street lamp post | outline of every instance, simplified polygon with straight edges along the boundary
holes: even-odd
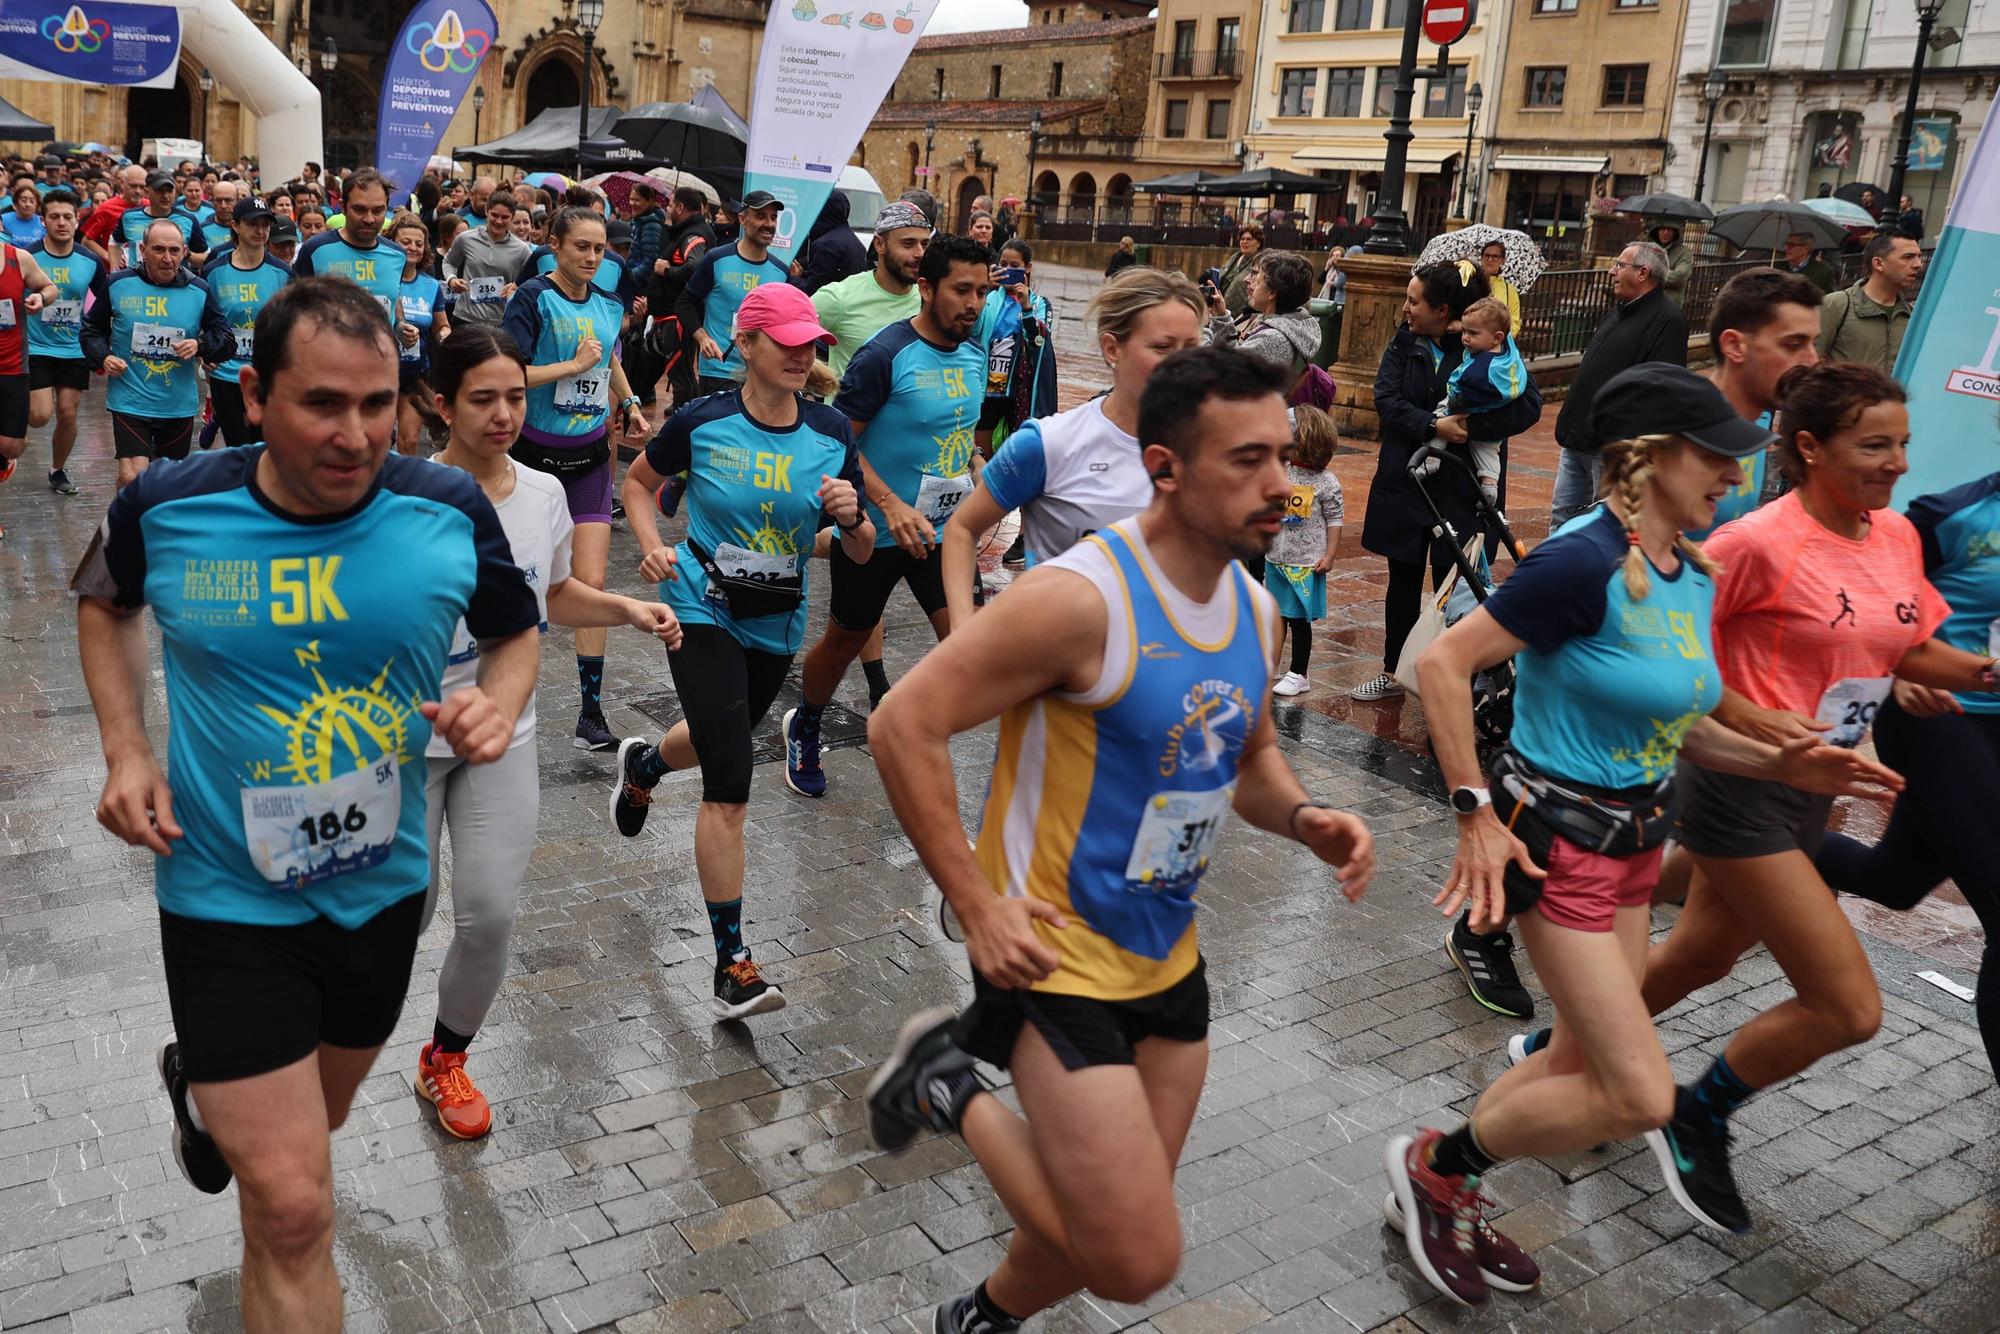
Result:
[[[1044,125],[1039,107],[1032,113],[1029,125],[1028,166],[1028,186],[1026,194],[1032,212],[1039,214],[1040,208],[1036,192],[1036,164],[1040,136]]]
[[[1713,128],[1719,104],[1727,85],[1727,79],[1721,70],[1712,68],[1708,73],[1701,89],[1701,94],[1705,104],[1705,122],[1694,193],[1698,201],[1704,196]]]
[[[1465,219],[1469,185],[1472,171],[1472,143],[1478,115],[1483,103],[1483,88],[1475,81],[1466,94],[1467,126],[1465,152],[1461,162],[1459,195],[1457,212],[1460,219]]]
[[[471,101],[475,115],[475,144],[483,142],[481,131],[481,124],[483,109],[486,101],[486,97],[483,86],[475,86],[471,95]]]
[[[925,149],[923,163],[923,184],[925,188],[929,188],[931,172],[931,161],[937,127],[936,118],[930,118],[925,125]]]
[[[215,81],[211,71],[204,65],[199,72],[197,82],[203,97],[201,121],[201,136],[204,161],[211,160],[208,141],[209,121],[209,101],[215,85]]]
[[[338,64],[339,58],[339,51],[333,36],[325,37],[319,47],[318,62],[323,75],[322,112],[323,124],[326,111],[326,103],[332,90],[332,75]]]
[[[590,137],[589,120],[591,105],[591,68],[595,33],[602,20],[604,12],[604,0],[577,0],[577,21],[582,43],[582,62],[580,88],[579,144],[577,158],[577,173],[579,180],[583,175],[583,143]]]
[[[1942,8],[1943,0],[1917,0],[1919,27],[1903,115],[1884,209],[1900,210],[1909,161],[1910,149],[1924,71],[1933,31]]]
[[[1414,135],[1410,124],[1423,11],[1423,6],[1413,0],[1407,6],[1389,128],[1385,131],[1386,149],[1374,225],[1362,248],[1367,254],[1400,255],[1408,253],[1407,219],[1402,202],[1406,182],[1407,148]]]

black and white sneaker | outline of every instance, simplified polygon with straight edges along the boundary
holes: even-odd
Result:
[[[177,1041],[169,1036],[158,1052],[157,1066],[174,1115],[172,1146],[174,1160],[190,1184],[206,1194],[221,1194],[229,1185],[234,1175],[211,1137],[195,1127],[189,1109],[188,1082],[181,1064]]]
[[[956,1133],[967,1100],[985,1087],[974,1070],[975,1058],[955,1045],[951,1030],[959,1016],[944,1007],[921,1012],[903,1024],[891,1054],[871,1079],[866,1089],[870,1135],[879,1148],[893,1152],[906,1146],[919,1130],[928,1129],[941,1133]]]
[[[614,748],[619,740],[609,729],[604,715],[600,713],[582,713],[578,717],[573,740],[574,748],[590,751],[606,751]]]
[[[1026,564],[1025,541],[1024,535],[1018,535],[1004,554],[1002,563],[1005,568],[1018,570],[1024,569]]]
[[[610,802],[610,817],[615,828],[624,838],[636,837],[643,829],[652,799],[652,788],[657,784],[646,782],[636,774],[633,766],[640,751],[650,744],[644,737],[625,738],[619,746]]]
[[[787,999],[779,988],[763,979],[754,960],[746,956],[718,966],[715,973],[714,1010],[719,1020],[739,1020],[750,1016],[778,1011],[786,1006]]]
[[[1644,1137],[1661,1169],[1667,1186],[1677,1203],[1701,1224],[1742,1235],[1751,1230],[1751,1219],[1733,1179],[1729,1158],[1729,1135],[1726,1124],[1719,1127],[1703,1124],[1703,1118],[1684,1119],[1677,1117],[1661,1129],[1648,1131]]]
[[[1497,932],[1489,936],[1480,936],[1467,929],[1466,918],[1462,915],[1449,930],[1445,942],[1447,956],[1465,979],[1470,995],[1488,1010],[1516,1019],[1532,1019],[1535,1013],[1535,1002],[1521,982],[1513,961],[1513,943],[1508,933]]]
[[[1551,1029],[1544,1028],[1527,1033],[1513,1034],[1508,1040],[1506,1049],[1509,1066],[1518,1066],[1526,1062],[1530,1055],[1548,1045],[1551,1037]]]
[[[78,488],[64,468],[51,469],[48,474],[48,481],[52,491],[65,496],[74,496],[78,494]]]
[[[1018,1320],[999,1321],[983,1316],[978,1310],[976,1291],[965,1293],[941,1303],[935,1308],[932,1328],[933,1334],[1014,1334],[1023,1327],[1023,1322]]]

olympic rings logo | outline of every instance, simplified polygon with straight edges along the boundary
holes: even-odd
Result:
[[[447,10],[436,25],[426,22],[412,25],[406,34],[405,45],[409,52],[416,55],[425,69],[434,73],[452,72],[465,75],[476,69],[490,47],[491,35],[483,30],[464,28],[455,11]]]
[[[57,50],[67,54],[95,54],[111,34],[111,25],[103,19],[92,19],[84,23],[79,9],[72,8],[68,17],[48,16],[43,20],[40,30],[42,35],[56,46]]]

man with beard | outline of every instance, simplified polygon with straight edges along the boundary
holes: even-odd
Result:
[[[915,205],[900,201],[884,206],[875,226],[874,263],[870,269],[827,285],[811,294],[821,324],[840,339],[829,351],[829,366],[836,376],[843,375],[854,354],[886,326],[917,316],[923,303],[916,289],[919,267],[931,236],[931,227]]]
[[[700,357],[696,365],[697,391],[703,395],[734,388],[744,377],[741,353],[734,347],[733,318],[745,295],[763,282],[788,282],[789,269],[769,254],[783,204],[767,191],[758,190],[745,197],[740,214],[740,233],[729,246],[712,245],[705,250],[673,308]]]
[[[1276,604],[1237,562],[1262,556],[1278,533],[1291,488],[1284,464],[1293,437],[1283,398],[1288,376],[1236,349],[1204,347],[1174,354],[1149,379],[1138,407],[1144,466],[1157,488],[1149,506],[1035,568],[910,673],[870,722],[871,748],[899,822],[964,926],[976,994],[963,1015],[934,1009],[910,1018],[867,1090],[870,1133],[881,1149],[900,1150],[921,1130],[962,1135],[1016,1224],[1004,1261],[981,1285],[940,1305],[931,1324],[955,1334],[1012,1334],[1030,1316],[1082,1289],[1119,1303],[1143,1303],[1173,1279],[1184,1251],[1173,1174],[1202,1090],[1208,1057],[1209,992],[1196,936],[1194,895],[1229,816],[1302,843],[1329,866],[1350,902],[1363,894],[1374,869],[1371,837],[1360,818],[1313,801],[1278,750],[1268,702],[1269,665],[1280,633]],[[1001,736],[977,846],[967,843],[949,742],[997,717]],[[1026,1120],[989,1092],[972,1067],[976,1058],[1010,1070]]]
[[[389,185],[373,167],[364,167],[348,181],[344,207],[345,220],[340,228],[319,233],[303,244],[293,265],[295,276],[338,275],[354,281],[371,295],[394,330],[400,325],[401,280],[406,258],[401,248],[380,236],[388,213]]]
[[[819,754],[821,715],[842,678],[878,626],[896,583],[906,582],[941,641],[949,631],[949,615],[936,546],[938,532],[973,486],[972,456],[986,434],[978,429],[986,372],[986,349],[972,336],[991,280],[991,251],[967,238],[942,236],[929,243],[918,268],[919,314],[884,329],[850,360],[833,406],[849,417],[861,456],[867,512],[877,534],[873,559],[855,564],[836,546],[831,552],[831,593],[827,628],[804,662],[801,703],[784,716],[787,785],[804,796],[820,797],[827,789]]]

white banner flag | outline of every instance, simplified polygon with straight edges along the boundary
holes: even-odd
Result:
[[[818,10],[814,0],[775,1],[770,8],[749,117],[745,191],[767,190],[785,204],[771,252],[786,260],[816,218],[936,7],[937,0],[911,0],[899,9]]]

